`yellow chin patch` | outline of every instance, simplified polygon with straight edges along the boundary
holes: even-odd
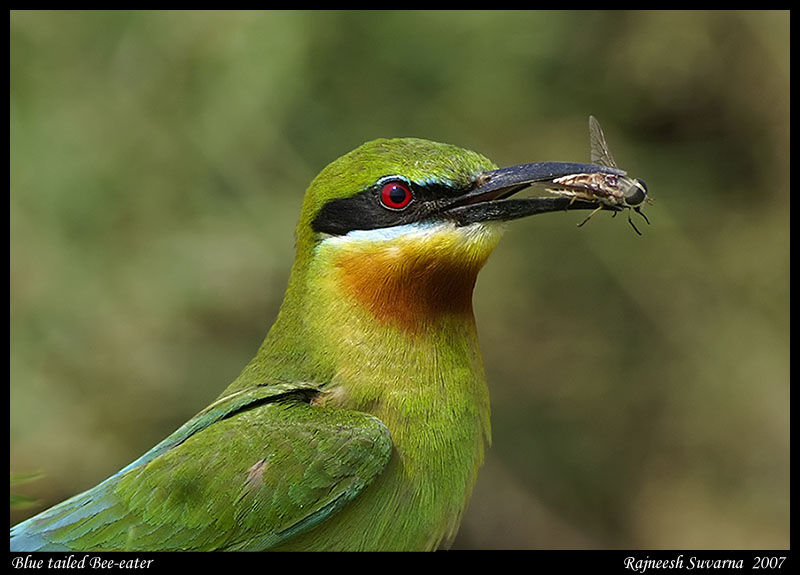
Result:
[[[381,322],[394,324],[405,331],[414,332],[444,316],[465,316],[472,319],[472,294],[477,275],[502,235],[498,224],[476,224],[460,227],[447,223],[425,225],[410,225],[384,230],[351,233],[346,236],[326,239],[319,248],[333,250],[330,254],[337,281],[341,290]]]

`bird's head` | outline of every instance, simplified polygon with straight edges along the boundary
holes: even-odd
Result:
[[[552,162],[526,164],[500,169],[480,154],[449,145],[416,138],[373,140],[330,163],[313,181],[307,191],[297,229],[297,261],[294,275],[303,275],[314,267],[313,276],[335,274],[338,288],[378,319],[412,331],[444,314],[471,314],[471,295],[477,274],[502,234],[502,222],[538,213],[582,207],[564,198],[507,199],[520,190],[532,184],[579,171],[603,171],[615,173],[615,169],[592,165]]]
[[[563,197],[515,198],[509,197],[532,184],[574,173],[602,172],[619,173],[616,169],[594,165],[553,162],[525,164],[499,169],[486,157],[454,146],[411,138],[371,140],[325,167],[307,189],[296,233],[297,249],[296,258],[280,313],[257,356],[240,377],[240,386],[269,377],[326,379],[343,365],[364,365],[364,357],[380,358],[390,352],[402,354],[401,340],[418,347],[426,334],[451,334],[462,329],[473,333],[472,292],[479,271],[498,242],[505,221],[539,213],[579,208],[596,209],[598,204]],[[389,366],[398,357],[382,362]],[[396,344],[386,345],[387,337]],[[352,353],[365,355],[354,359]]]
[[[469,190],[474,189],[478,177],[495,167],[491,161],[476,153],[453,146],[419,139],[378,139],[366,143],[328,165],[312,182],[306,194],[297,231],[299,256],[329,239],[350,237],[354,241],[367,241],[400,236],[425,226],[431,230],[438,224],[447,224],[446,210]]]

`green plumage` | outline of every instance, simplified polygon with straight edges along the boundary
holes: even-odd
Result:
[[[492,223],[458,227],[450,223],[429,222],[394,237],[364,234],[329,237],[312,229],[313,218],[329,200],[361,194],[381,178],[397,174],[418,186],[434,184],[454,190],[469,189],[478,174],[495,166],[472,152],[419,139],[373,141],[330,164],[314,181],[307,192],[297,230],[297,256],[280,314],[254,359],[216,401],[148,453],[96,487],[11,528],[11,550],[90,550],[433,549],[454,537],[471,492],[489,435],[489,399],[469,300],[477,272],[499,239],[500,228]],[[374,278],[365,290],[363,278]]]

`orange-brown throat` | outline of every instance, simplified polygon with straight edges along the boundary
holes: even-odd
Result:
[[[402,238],[389,242],[373,242],[352,246],[348,249],[339,251],[334,260],[339,283],[344,292],[380,322],[393,324],[409,333],[416,333],[446,317],[457,316],[472,321],[472,293],[479,272],[496,242],[493,236],[464,239],[469,235],[450,227],[447,231],[410,239]]]

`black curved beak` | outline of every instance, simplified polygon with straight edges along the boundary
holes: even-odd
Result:
[[[538,162],[512,166],[482,173],[476,180],[477,185],[445,207],[445,214],[459,225],[467,225],[478,222],[499,220],[506,221],[548,212],[581,209],[597,209],[599,204],[565,197],[538,197],[519,199],[507,199],[521,190],[538,183],[545,183],[564,176],[581,173],[602,173],[626,175],[622,170],[594,164],[559,162]],[[605,209],[615,210],[615,207],[601,205]]]

